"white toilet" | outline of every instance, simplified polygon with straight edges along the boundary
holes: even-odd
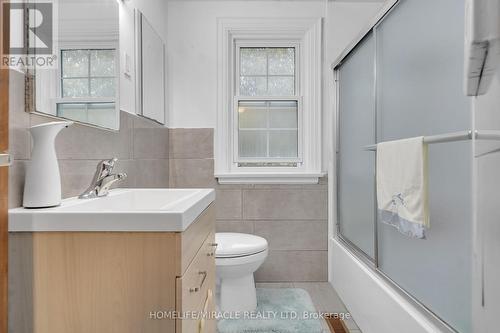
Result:
[[[227,312],[233,312],[254,311],[257,305],[256,292],[253,273],[259,268],[266,258],[268,254],[268,244],[265,238],[253,235],[238,233],[216,233],[215,239],[218,245],[216,251],[216,270],[218,287],[217,294],[217,299],[220,311]]]

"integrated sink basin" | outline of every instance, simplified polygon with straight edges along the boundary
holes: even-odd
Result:
[[[189,226],[215,199],[215,193],[213,189],[115,189],[110,191],[109,196],[92,199],[79,199],[75,197],[63,200],[60,206],[51,208],[35,209],[15,208],[9,210],[9,232],[57,231],[84,231],[163,232],[181,232],[186,230]]]

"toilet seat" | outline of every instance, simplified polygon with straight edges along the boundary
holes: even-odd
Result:
[[[236,258],[240,257],[251,256],[267,250],[268,246],[266,239],[255,235],[236,233],[216,233],[216,242],[218,245],[215,256],[217,258]]]
[[[260,252],[250,255],[234,257],[215,257],[216,266],[220,267],[225,266],[238,266],[250,264],[257,262],[260,262],[265,260],[268,254],[268,250],[267,249]]]

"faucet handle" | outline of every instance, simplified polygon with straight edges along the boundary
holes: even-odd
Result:
[[[124,180],[127,176],[124,172],[116,175],[111,174],[115,164],[118,160],[115,156],[114,158],[101,160],[97,166],[96,172],[92,181],[90,185],[87,190],[82,193],[79,198],[83,199],[94,198],[106,195],[108,191],[110,186],[117,181]]]
[[[116,157],[114,157],[110,159],[105,159],[100,162],[108,169],[112,170],[114,168],[115,164],[118,160]]]
[[[116,157],[114,157],[110,159],[105,159],[100,162],[99,163],[97,168],[98,170],[98,179],[105,177],[111,174],[111,173],[114,168],[115,164],[118,160]]]

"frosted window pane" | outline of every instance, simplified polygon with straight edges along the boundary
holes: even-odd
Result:
[[[269,136],[269,157],[274,158],[293,157],[297,157],[298,153],[297,149],[298,143],[297,130],[280,130],[278,131],[270,131]]]
[[[244,96],[289,96],[295,94],[295,48],[240,48],[240,60],[239,95]]]
[[[88,105],[88,121],[93,124],[97,124],[104,127],[109,128],[115,128],[116,114],[115,103],[93,103]]]
[[[271,96],[285,96],[294,95],[294,77],[268,77],[268,94]]]
[[[62,82],[63,90],[62,88],[63,96],[64,97],[84,97],[89,96],[89,88],[88,83],[89,85],[88,79],[63,79]]]
[[[267,58],[266,49],[262,48],[240,48],[240,75],[266,75],[267,71]]]
[[[115,50],[91,50],[90,53],[90,76],[115,76]]]
[[[62,69],[63,77],[87,77],[89,67],[88,50],[66,50],[61,52],[62,54]]]
[[[267,111],[266,102],[240,102],[238,110],[239,118],[239,128],[267,128]]]
[[[266,82],[266,77],[240,77],[240,95],[245,96],[251,96],[266,95],[266,89],[267,91]]]
[[[267,153],[267,132],[263,130],[239,130],[239,153],[240,157],[252,158],[255,157],[266,157]]]
[[[107,79],[91,79],[91,96],[96,97],[111,97],[115,96],[115,80],[114,78],[111,78]]]
[[[77,121],[87,122],[86,108],[86,104],[75,104],[69,103],[67,104],[58,104],[57,107],[57,114],[60,118],[61,117]]]
[[[297,102],[294,101],[290,102],[281,101],[277,102],[270,102],[269,115],[269,128],[297,128],[298,121],[297,120],[298,116],[297,109]]]
[[[57,105],[57,115],[60,117],[92,124],[108,128],[116,128],[116,114],[115,103],[61,103]]]
[[[295,48],[270,48],[268,54],[269,58],[268,69],[268,73],[271,75],[294,75],[295,59]]]

